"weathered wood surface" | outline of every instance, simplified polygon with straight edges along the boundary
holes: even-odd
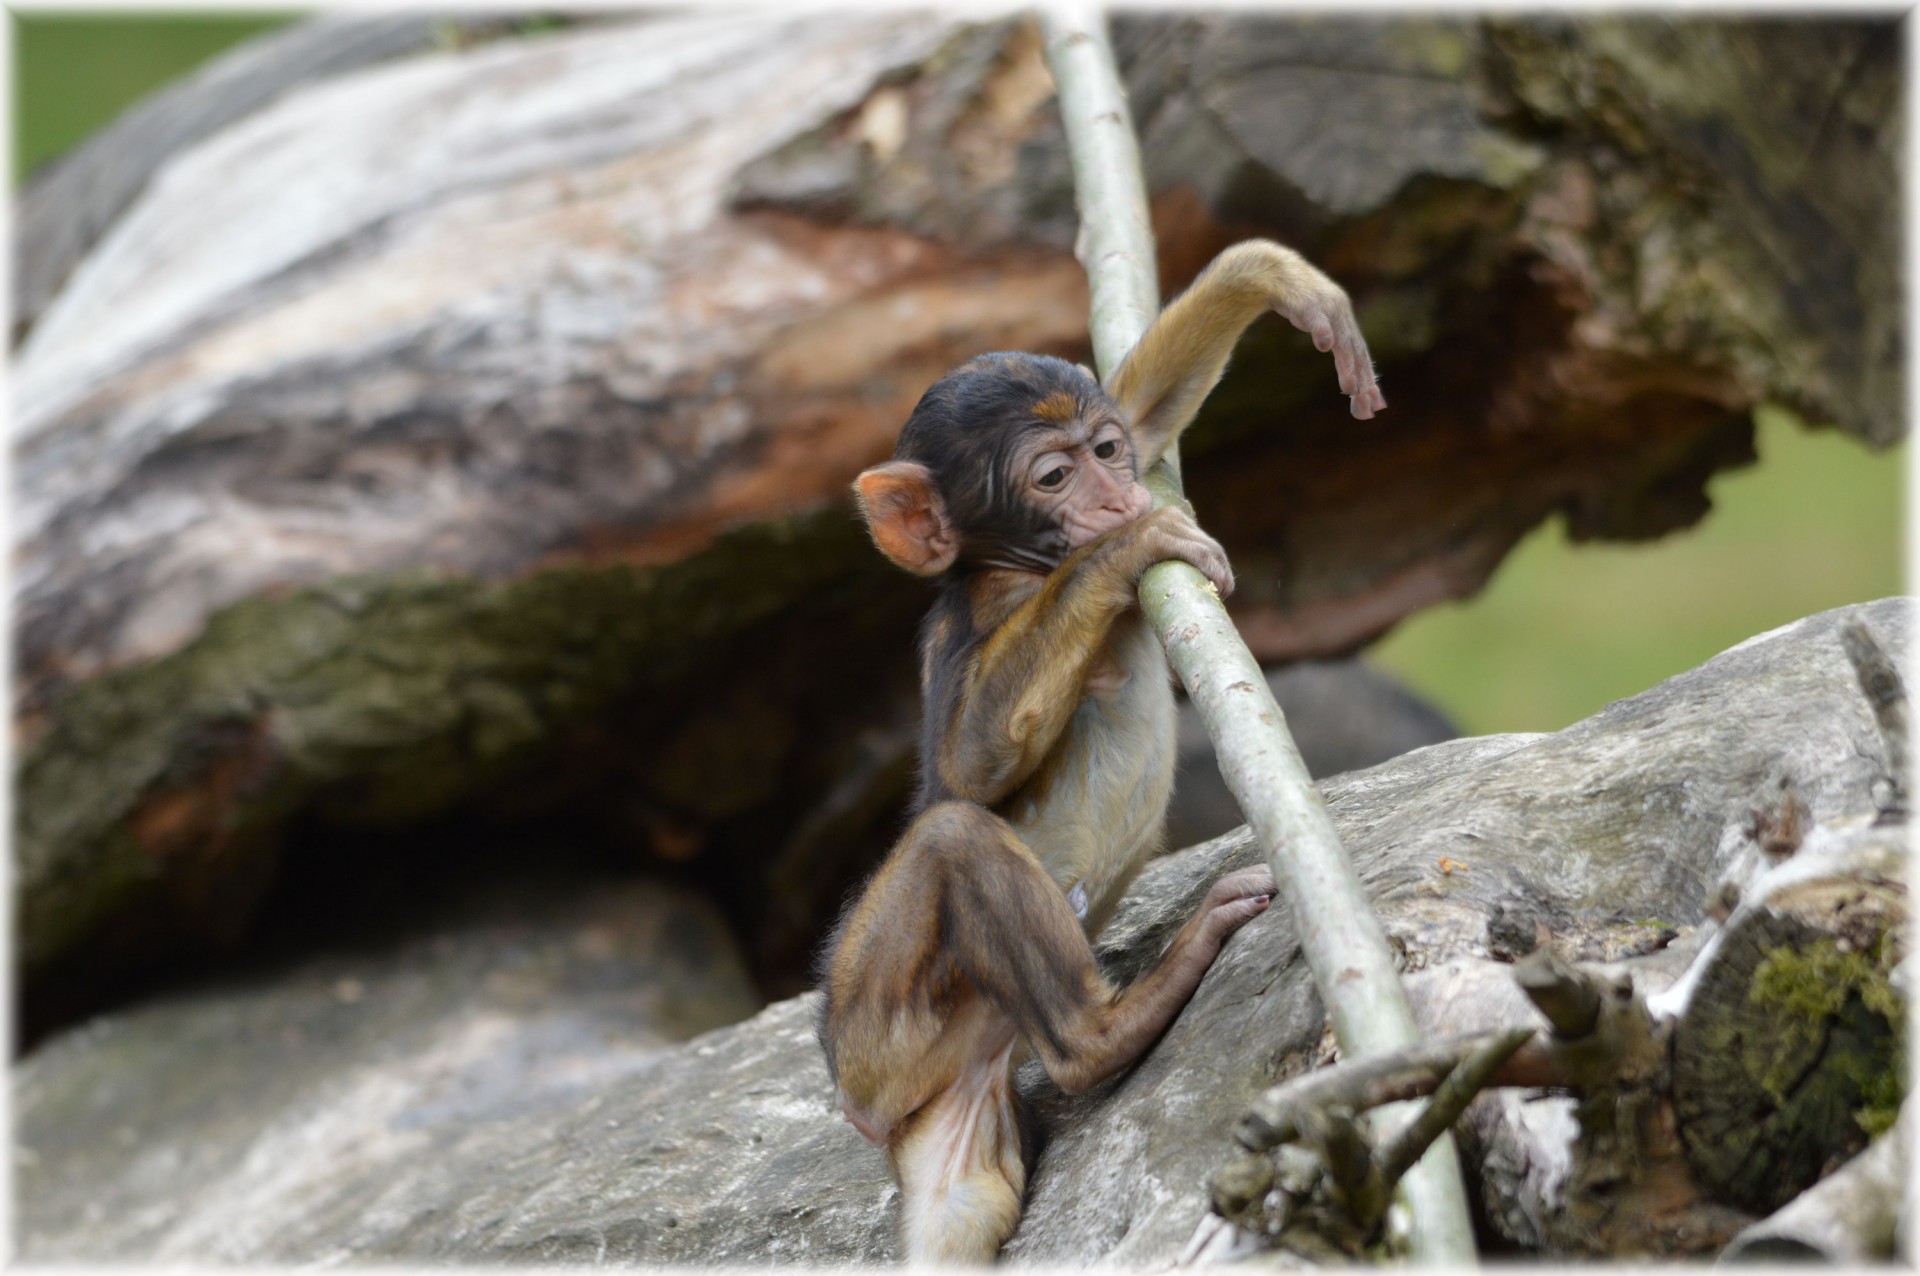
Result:
[[[918,393],[953,362],[994,346],[1085,356],[1085,304],[1051,88],[1030,26],[877,11],[844,15],[675,14],[404,59],[306,83],[171,155],[50,301],[19,351],[14,387],[20,954],[36,980],[65,956],[108,961],[240,923],[271,876],[277,830],[291,814],[393,822],[476,802],[599,813],[612,834],[731,880],[799,880],[806,901],[748,902],[739,921],[789,967],[890,824],[903,784],[877,744],[910,716],[910,632],[923,597],[865,548],[841,495],[852,473],[885,454]],[[1898,306],[1892,281],[1898,59],[1892,22],[1354,21],[1257,16],[1129,19],[1116,32],[1145,140],[1168,290],[1234,237],[1265,232],[1296,244],[1352,288],[1394,408],[1373,424],[1347,420],[1322,359],[1279,322],[1257,328],[1191,441],[1187,489],[1238,565],[1242,630],[1269,659],[1345,651],[1423,605],[1472,592],[1522,533],[1557,510],[1580,536],[1654,536],[1700,517],[1707,476],[1750,455],[1752,404],[1780,398],[1873,442],[1898,433]]]
[[[1554,909],[1530,881],[1506,877],[1507,897],[1486,903],[1479,951],[1466,941],[1437,963],[1425,947],[1409,946],[1410,985],[1435,1048],[1355,1061],[1268,1090],[1235,1131],[1246,1152],[1225,1162],[1213,1181],[1214,1210],[1199,1250],[1211,1256],[1306,1242],[1357,1256],[1368,1234],[1352,1226],[1353,1173],[1342,1196],[1301,1147],[1272,1150],[1279,1141],[1302,1140],[1330,1165],[1351,1154],[1329,1141],[1370,1086],[1368,1105],[1434,1092],[1441,1053],[1456,1059],[1522,1026],[1535,1034],[1487,1075],[1496,1088],[1467,1107],[1465,1148],[1480,1177],[1484,1232],[1528,1252],[1616,1258],[1715,1254],[1762,1213],[1800,1197],[1763,1236],[1810,1251],[1832,1244],[1847,1218],[1872,1223],[1850,1252],[1872,1260],[1892,1257],[1895,1202],[1884,1193],[1885,1151],[1839,1185],[1814,1183],[1891,1126],[1906,1094],[1909,824],[1883,800],[1907,750],[1899,733],[1880,730],[1846,804],[1801,795],[1799,781],[1823,767],[1811,753],[1783,750],[1749,779],[1754,799],[1744,818],[1721,829],[1711,856],[1691,857],[1675,842],[1666,864],[1689,860],[1713,880],[1666,883],[1672,899],[1701,899],[1709,915],[1696,926],[1670,912],[1642,914],[1631,900],[1596,927],[1593,911]],[[1705,757],[1676,762],[1668,715],[1685,716],[1696,731],[1703,702],[1664,695],[1689,681],[1680,678],[1542,743],[1587,735],[1586,746],[1644,741],[1681,791],[1724,792]],[[1786,635],[1769,635],[1719,657],[1720,692],[1738,696],[1736,667]],[[1868,628],[1817,617],[1826,657],[1853,650]],[[1859,708],[1882,724],[1891,693],[1863,674],[1855,685]],[[1435,861],[1446,878],[1486,868],[1465,847]],[[1700,739],[1702,748],[1751,767],[1730,741]],[[1543,779],[1563,775],[1567,754],[1550,761],[1528,750]],[[1743,689],[1760,701],[1784,689],[1767,676]],[[1897,628],[1878,669],[1889,674],[1905,641]],[[1609,824],[1598,803],[1581,813],[1596,832]],[[1577,774],[1626,777],[1619,760]],[[1646,833],[1672,835],[1661,819],[1644,819]],[[1652,775],[1625,783],[1649,799]],[[1551,800],[1536,807],[1536,819],[1556,823]],[[1376,1134],[1373,1158],[1387,1160],[1386,1139]],[[1727,717],[1756,725],[1747,704]],[[1789,1253],[1768,1241],[1754,1255]],[[1460,823],[1436,819],[1457,840]]]
[[[1908,953],[1907,824],[1876,828],[1869,819],[1856,828],[1830,826],[1815,830],[1786,863],[1767,874],[1725,924],[1687,986],[1673,1045],[1675,1113],[1694,1168],[1718,1196],[1763,1214],[1778,1209],[1815,1182],[1837,1158],[1853,1152],[1893,1121],[1905,1083],[1884,1064],[1906,1038],[1905,1009],[1890,977]]]
[[[422,12],[395,14],[344,12],[323,15],[257,38],[179,82],[155,92],[66,155],[33,176],[18,198],[13,244],[14,339],[32,325],[77,264],[142,191],[156,171],[176,153],[299,86],[373,64],[509,29],[512,20],[501,16]]]
[[[178,993],[64,1033],[16,1074],[16,1237],[27,1261],[423,1262],[852,1263],[895,1260],[896,1197],[882,1160],[839,1116],[803,997],[666,1051],[642,1055],[622,1033],[559,1035],[575,1074],[597,1078],[583,1094],[539,1052],[490,1049],[490,1042],[538,1043],[536,1026],[605,1010],[606,983],[592,974],[550,989],[508,976],[503,999],[488,988],[486,1032],[474,1031],[463,999],[381,1036],[394,1004],[375,997],[316,1007],[342,972],[372,989],[413,986],[412,965],[437,950],[425,943],[344,971],[332,958]],[[1872,817],[1885,757],[1837,635],[1848,619],[1863,618],[1896,659],[1911,650],[1911,604],[1890,599],[1775,630],[1559,733],[1448,741],[1322,785],[1329,809],[1405,959],[1423,1026],[1434,1036],[1537,1020],[1496,955],[1517,918],[1544,920],[1570,959],[1623,962],[1649,989],[1688,966],[1710,930],[1720,868],[1755,839],[1754,812],[1775,801],[1781,770],[1793,775],[1815,837]],[[1208,1209],[1207,1179],[1232,1151],[1230,1133],[1258,1092],[1326,1057],[1325,1019],[1284,908],[1271,909],[1234,937],[1188,1007],[1138,1067],[1089,1096],[1061,1097],[1032,1069],[1024,1076],[1049,1133],[1007,1262],[1164,1268],[1180,1254]],[[1099,942],[1111,975],[1131,979],[1153,960],[1217,875],[1261,856],[1243,831],[1151,864]],[[1573,1164],[1566,1102],[1527,1096],[1492,1125],[1557,1114],[1522,1129],[1526,1142],[1467,1141],[1488,1229],[1534,1256],[1587,1253],[1568,1230],[1510,1216],[1527,1204],[1510,1190],[1521,1167],[1500,1157],[1522,1147],[1541,1157],[1526,1172],[1547,1181]],[[286,1027],[332,1024],[326,1070]],[[224,1085],[211,1090],[180,1050],[196,1040]],[[1512,1012],[1467,975],[1489,970],[1517,1005]]]

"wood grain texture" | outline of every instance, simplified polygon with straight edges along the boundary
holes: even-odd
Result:
[[[522,1007],[483,1035],[444,1032],[435,1014],[389,1028],[390,1005],[373,996],[342,1006],[330,991],[340,963],[328,957],[272,980],[202,988],[74,1029],[22,1068],[16,1106],[18,1243],[27,1261],[313,1262],[331,1256],[394,1262],[864,1263],[896,1261],[895,1204],[884,1162],[840,1116],[812,1029],[813,997],[796,999],[659,1055],[636,1059],[622,1035],[559,1038],[584,1068],[626,1069],[585,1096],[526,1066],[502,1046],[525,1038],[526,1014],[567,1018],[609,1006],[604,982]],[[1775,766],[1791,765],[1819,827],[1872,816],[1875,731],[1836,636],[1842,624],[1863,619],[1894,654],[1911,650],[1912,603],[1889,600],[1821,615],[1759,638],[1558,734],[1448,741],[1322,784],[1328,808],[1406,962],[1423,1029],[1433,1037],[1516,1023],[1527,1008],[1507,966],[1485,959],[1490,923],[1501,909],[1544,915],[1575,960],[1610,960],[1622,936],[1657,945],[1645,921],[1662,917],[1682,934],[1627,964],[1645,989],[1677,974],[1731,847],[1752,839],[1751,811],[1776,793]],[[1231,1131],[1257,1093],[1323,1058],[1325,1017],[1285,907],[1272,908],[1230,941],[1187,1008],[1136,1068],[1085,1096],[1029,1086],[1050,1133],[1008,1261],[1052,1267],[1169,1265],[1208,1206],[1206,1180],[1231,1150]],[[1097,946],[1105,975],[1125,982],[1153,963],[1220,873],[1259,861],[1264,851],[1243,831],[1156,861],[1136,883]],[[1555,1164],[1517,1160],[1573,1133],[1545,1118],[1561,1102],[1526,1094],[1498,1117],[1524,1129],[1505,1161],[1476,1144],[1470,1171],[1485,1178],[1488,1215],[1549,1208]],[[1463,965],[1491,968],[1513,1002],[1447,995]],[[326,1028],[329,1058],[367,1061],[316,1076],[299,1063],[313,1054],[284,1028]],[[1532,1257],[1573,1253],[1559,1234],[1506,1230],[1511,1215],[1494,1223]],[[385,987],[378,955],[348,969],[372,992]],[[195,1070],[173,1053],[196,1039],[212,1062]],[[393,982],[416,986],[404,953]]]
[[[503,789],[501,768],[546,767],[545,799],[643,826],[645,844],[800,878],[831,902],[860,857],[814,879],[797,832],[862,755],[860,732],[901,715],[916,594],[849,531],[844,484],[885,455],[918,394],[954,364],[992,347],[1087,357],[1086,310],[1060,126],[1033,28],[900,13],[780,16],[684,13],[496,40],[317,75],[176,144],[70,273],[18,351],[13,388],[18,852],[29,950],[59,951],[183,908],[185,935],[248,909],[210,881],[259,882],[277,827],[302,812],[413,820]],[[1710,475],[1750,457],[1752,403],[1779,397],[1875,441],[1900,419],[1885,339],[1901,322],[1888,290],[1894,179],[1884,24],[1371,21],[1185,16],[1123,19],[1115,38],[1143,134],[1166,294],[1233,238],[1262,233],[1293,244],[1351,290],[1394,408],[1375,422],[1351,421],[1318,352],[1279,320],[1257,323],[1187,443],[1186,489],[1238,567],[1237,617],[1265,660],[1348,651],[1422,606],[1473,593],[1525,531],[1559,511],[1577,536],[1652,537],[1700,518]],[[1753,85],[1796,57],[1795,101],[1827,118],[1775,156]],[[1286,145],[1272,106],[1283,92],[1326,127],[1315,145]],[[784,682],[744,657],[778,634]],[[1424,102],[1419,146],[1404,145],[1405,101]],[[898,807],[864,800],[879,844]],[[634,775],[588,799],[572,778]],[[1868,361],[1842,376],[1821,361],[1842,348]],[[708,703],[682,689],[702,680],[734,689]]]

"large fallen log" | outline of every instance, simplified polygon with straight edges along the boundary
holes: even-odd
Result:
[[[1449,1036],[1288,1081],[1262,1094],[1235,1132],[1244,1154],[1214,1177],[1215,1212],[1196,1234],[1195,1253],[1240,1252],[1298,1236],[1357,1255],[1371,1244],[1386,1190],[1424,1144],[1404,1133],[1368,1141],[1355,1116],[1385,1103],[1430,1096],[1410,1128],[1436,1133],[1465,1113],[1487,1213],[1483,1230],[1533,1251],[1617,1257],[1716,1253],[1741,1233],[1733,1252],[1755,1257],[1793,1251],[1892,1258],[1895,1214],[1884,1146],[1839,1182],[1814,1183],[1893,1125],[1906,1094],[1908,937],[1907,700],[1897,661],[1862,622],[1848,621],[1831,634],[1850,662],[1878,737],[1866,811],[1817,817],[1797,791],[1797,760],[1781,758],[1776,787],[1716,846],[1717,885],[1707,894],[1709,922],[1687,935],[1660,919],[1608,935],[1517,898],[1487,914],[1484,955],[1459,955],[1410,977],[1428,1030]],[[1848,1219],[1871,1225],[1848,1250],[1835,1245]],[[1780,1214],[1743,1232],[1756,1210]]]
[[[341,969],[321,958],[280,974],[182,992],[64,1033],[16,1072],[16,1237],[26,1261],[318,1262],[869,1262],[895,1259],[896,1196],[881,1158],[840,1118],[812,1031],[810,994],[667,1050],[641,1055],[620,1035],[564,1034],[565,1069],[538,1050],[538,1024],[605,1010],[605,982],[587,969],[577,985],[501,999],[488,981],[483,1032],[459,1015],[397,1025],[390,1040],[368,1027],[391,1022],[393,1001],[367,996],[315,1010]],[[1404,957],[1416,1003],[1436,1037],[1498,1023],[1508,1012],[1469,971],[1493,970],[1519,1014],[1534,1014],[1495,955],[1543,922],[1571,960],[1620,963],[1650,989],[1692,964],[1713,931],[1722,869],[1757,840],[1754,814],[1777,802],[1779,773],[1791,772],[1813,842],[1874,819],[1886,760],[1875,724],[1838,639],[1844,622],[1862,618],[1896,659],[1911,649],[1910,604],[1891,600],[1810,618],[1747,643],[1557,734],[1444,742],[1321,786],[1330,811]],[[1165,1267],[1184,1251],[1214,1202],[1207,1186],[1251,1101],[1270,1084],[1304,1074],[1328,1053],[1325,1019],[1284,910],[1271,910],[1234,937],[1186,1010],[1138,1067],[1088,1096],[1061,1097],[1032,1066],[1023,1077],[1048,1132],[1010,1262]],[[1469,1118],[1468,1160],[1486,1230],[1528,1255],[1586,1253],[1572,1224],[1606,1214],[1617,1181],[1569,1179],[1567,1100],[1535,1100]],[[1129,979],[1151,963],[1215,876],[1261,855],[1244,831],[1157,861],[1141,878],[1099,944],[1109,974]],[[288,1025],[330,1024],[330,1071],[303,1064],[313,1052]],[[1549,1197],[1521,1193],[1552,1178],[1565,1207],[1557,1217],[1523,1217]],[[1324,1233],[1286,1241],[1297,1256],[1340,1254]],[[1659,1222],[1622,1205],[1610,1215],[1615,1235]],[[360,965],[351,972],[370,991],[389,977]],[[1726,1205],[1716,1216],[1736,1226],[1753,1215]],[[1890,1039],[1881,1075],[1900,1080]],[[1527,1165],[1511,1154],[1556,1152]],[[1487,1137],[1503,1125],[1521,1144]]]
[[[1084,304],[1052,92],[1029,25],[882,12],[842,15],[676,14],[414,56],[311,80],[170,155],[48,302],[19,351],[14,387],[18,950],[32,989],[241,928],[270,881],[287,819],[396,823],[479,803],[499,813],[578,812],[623,841],[728,880],[798,884],[735,893],[761,965],[790,968],[886,832],[906,782],[887,745],[911,716],[910,632],[923,599],[864,546],[842,500],[847,478],[884,454],[917,394],[953,362],[993,346],[1085,356]],[[1187,490],[1239,566],[1241,627],[1270,660],[1347,651],[1422,605],[1472,592],[1524,531],[1558,510],[1578,536],[1651,537],[1699,518],[1710,473],[1750,457],[1751,406],[1775,398],[1877,443],[1898,433],[1898,303],[1893,281],[1895,27],[1889,22],[1350,22],[1184,17],[1123,21],[1117,31],[1149,159],[1168,292],[1232,237],[1265,232],[1296,244],[1350,285],[1391,390],[1393,412],[1363,427],[1345,418],[1326,369],[1279,324],[1256,330],[1190,441]]]

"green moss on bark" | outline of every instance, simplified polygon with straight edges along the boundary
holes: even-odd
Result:
[[[275,826],[291,812],[311,805],[357,819],[394,822],[443,811],[535,755],[560,730],[623,696],[670,685],[729,639],[838,580],[879,570],[854,520],[842,509],[739,529],[683,562],[655,567],[564,565],[502,582],[418,570],[344,577],[319,585],[247,599],[214,615],[196,640],[170,656],[95,678],[62,696],[18,770],[15,858],[21,962],[28,972],[69,950],[130,909],[234,871],[233,858],[263,854]]]
[[[1749,999],[1776,1017],[1779,1035],[1769,1059],[1756,1062],[1755,1076],[1775,1103],[1784,1103],[1795,1088],[1808,1083],[1804,1059],[1818,1051],[1827,1083],[1858,1093],[1862,1101],[1853,1111],[1855,1121],[1872,1137],[1892,1127],[1905,1094],[1905,1010],[1890,980],[1889,947],[1883,939],[1868,950],[1842,950],[1837,941],[1824,938],[1802,947],[1784,947],[1769,953],[1756,970]],[[1850,999],[1885,1025],[1885,1033],[1872,1033],[1866,1048],[1816,1050],[1833,1031],[1835,1021],[1862,1016],[1848,1013]],[[1851,1043],[1856,1034],[1843,1034]]]

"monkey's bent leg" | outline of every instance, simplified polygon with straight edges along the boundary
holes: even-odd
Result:
[[[1274,887],[1265,869],[1242,871],[1221,880],[1152,970],[1125,990],[1116,990],[1098,974],[1091,947],[1064,892],[1006,820],[973,803],[949,802],[930,807],[916,821],[860,901],[834,960],[833,1015],[886,1039],[895,1064],[915,1063],[897,1048],[906,1027],[933,1013],[953,1025],[969,1002],[983,997],[1025,1035],[1055,1082],[1070,1091],[1084,1090],[1130,1063],[1160,1034],[1189,998],[1229,933],[1264,909]],[[950,1064],[938,1073],[940,1087],[961,1070]]]
[[[1090,944],[1064,892],[1008,823],[981,808],[951,803],[968,810],[975,827],[964,859],[941,849],[947,941],[959,969],[981,994],[1016,1023],[1057,1085],[1070,1092],[1085,1090],[1133,1062],[1153,1043],[1191,997],[1228,934],[1265,909],[1275,886],[1265,867],[1230,874],[1216,882],[1202,906],[1146,976],[1118,991],[1099,974]]]
[[[989,1260],[1016,1224],[1025,1178],[1020,1119],[1008,1061],[1016,1030],[1028,1039],[1053,1079],[1067,1091],[1083,1090],[1133,1061],[1159,1035],[1191,995],[1226,935],[1264,908],[1274,884],[1264,867],[1223,877],[1153,970],[1122,992],[1100,977],[1087,939],[1064,892],[1006,821],[974,803],[948,802],[931,807],[916,820],[848,917],[831,961],[825,1032],[844,1100],[885,1137],[902,1193],[905,1236],[916,1257]]]
[[[954,883],[984,861],[990,873],[998,842],[1012,833],[997,817],[969,803],[945,803],[917,819],[846,919],[831,959],[825,1037],[849,1116],[870,1137],[880,1135],[902,1194],[902,1235],[912,1261],[988,1264],[1017,1225],[1026,1178],[1026,1117],[1013,1089],[1011,1059],[1017,1029],[1004,1012],[984,999],[954,961],[953,930],[994,930],[1003,943],[1013,940],[993,919],[970,915]],[[1049,878],[1040,887],[1061,896]]]

